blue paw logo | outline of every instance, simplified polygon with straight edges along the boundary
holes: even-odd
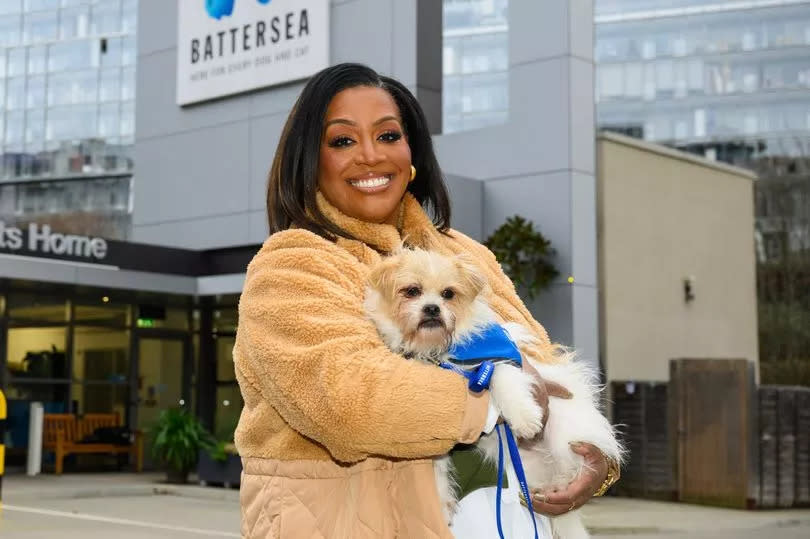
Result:
[[[225,16],[229,16],[232,14],[235,0],[206,0],[204,5],[209,16],[218,20]],[[266,5],[272,0],[256,0],[261,4]]]

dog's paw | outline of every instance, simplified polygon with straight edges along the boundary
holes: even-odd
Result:
[[[543,427],[543,419],[544,411],[539,405],[533,403],[515,407],[510,413],[501,412],[504,418],[518,438],[527,439],[533,438],[539,434]]]
[[[504,419],[510,426],[517,437],[526,439],[536,437],[543,428],[544,410],[534,399],[534,379],[519,368],[511,365],[501,364],[496,367],[490,390],[495,403]]]

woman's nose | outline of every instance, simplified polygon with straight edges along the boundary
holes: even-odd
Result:
[[[356,157],[358,164],[370,165],[371,166],[375,165],[384,159],[384,155],[379,150],[373,140],[368,140],[361,142],[358,146],[358,151]]]

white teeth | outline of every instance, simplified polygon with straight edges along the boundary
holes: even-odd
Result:
[[[387,176],[382,177],[360,180],[355,180],[351,181],[351,184],[356,187],[367,188],[379,187],[387,184],[390,182],[390,178]]]

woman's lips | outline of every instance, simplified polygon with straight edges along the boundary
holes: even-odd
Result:
[[[361,191],[368,193],[372,193],[384,190],[390,185],[392,177],[391,175],[381,175],[377,176],[357,179],[351,179],[347,181],[351,186]]]

